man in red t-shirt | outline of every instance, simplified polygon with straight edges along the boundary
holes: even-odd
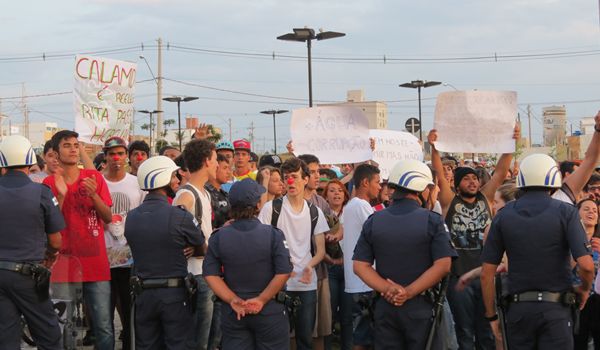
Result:
[[[57,198],[67,226],[61,233],[63,245],[60,253],[72,257],[69,261],[77,261],[81,267],[69,266],[68,271],[75,271],[81,268],[81,275],[76,277],[69,273],[63,274],[56,267],[53,272],[52,282],[83,282],[83,296],[91,319],[92,329],[95,336],[95,345],[98,350],[114,349],[114,336],[110,313],[111,298],[110,289],[110,270],[106,250],[103,225],[111,222],[112,216],[110,206],[112,205],[111,198],[107,185],[101,174],[95,170],[79,169],[78,164],[80,157],[80,146],[77,132],[62,130],[52,137],[52,147],[57,154],[60,166],[54,174],[44,179],[43,183],[49,187]]]

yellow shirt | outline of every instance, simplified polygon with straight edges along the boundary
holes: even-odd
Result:
[[[249,172],[245,174],[240,176],[235,176],[234,174],[235,181],[240,181],[246,178],[249,178],[256,181],[257,171],[249,171]]]

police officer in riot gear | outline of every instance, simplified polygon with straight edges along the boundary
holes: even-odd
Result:
[[[208,249],[203,265],[203,275],[212,290],[223,302],[221,320],[223,350],[252,349],[273,349],[282,350],[289,349],[289,324],[284,305],[284,294],[279,292],[285,285],[293,268],[283,232],[275,227],[263,224],[256,217],[259,211],[258,206],[261,196],[266,189],[251,179],[243,179],[232,186],[229,195],[233,222],[214,232],[209,240]]]
[[[384,297],[376,301],[374,320],[375,340],[375,349],[424,349],[427,343],[429,333],[433,325],[432,311],[434,302],[427,292],[449,273],[451,266],[451,260],[456,254],[441,216],[425,208],[427,198],[434,185],[431,171],[422,161],[406,160],[397,163],[391,172],[388,183],[395,188],[392,205],[384,210],[374,213],[365,223],[354,252],[353,261],[354,272],[368,285]],[[435,336],[432,349],[441,349],[441,338]]]
[[[494,280],[496,269],[505,252],[509,262],[506,326],[508,346],[511,350],[528,349],[573,349],[573,310],[584,305],[590,291],[594,270],[590,247],[577,210],[574,206],[550,198],[551,190],[561,188],[561,176],[555,162],[551,157],[541,154],[532,154],[521,162],[516,184],[524,193],[515,201],[507,203],[494,219],[484,247],[481,281],[487,319],[490,323],[496,337],[500,337],[498,317],[494,308],[495,295]],[[576,261],[581,283],[573,289],[571,270],[572,260]],[[576,306],[576,295],[581,302]]]
[[[66,227],[57,202],[50,189],[45,186],[31,181],[28,176],[30,166],[36,163],[35,154],[29,141],[24,137],[16,135],[5,137],[0,146],[0,167],[5,176],[0,177],[0,345],[1,349],[16,349],[20,348],[21,330],[20,316],[23,315],[35,342],[40,349],[61,349],[61,334],[58,319],[49,296],[50,267],[56,259],[61,245],[60,231]]]
[[[199,255],[203,253],[204,237],[195,218],[183,208],[171,206],[167,200],[167,189],[178,168],[172,160],[164,156],[156,156],[145,161],[138,169],[138,180],[141,190],[149,191],[143,203],[135,209],[129,212],[125,226],[125,235],[131,249],[134,262],[132,282],[132,292],[135,296],[135,313],[132,317],[135,321],[135,348],[139,350],[144,349],[186,349],[192,337],[190,333],[193,322],[193,309],[190,301],[195,300],[193,293],[193,278],[188,277],[187,260],[184,254],[184,248],[194,246]]]

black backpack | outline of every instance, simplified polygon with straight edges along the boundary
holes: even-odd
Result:
[[[315,230],[318,218],[318,210],[316,206],[305,200],[305,201],[309,208],[311,223],[311,255],[315,256],[314,255],[314,246],[312,238]],[[272,212],[271,225],[277,228],[277,223],[282,209],[283,201],[283,197],[279,197],[281,198],[274,199],[272,205]]]

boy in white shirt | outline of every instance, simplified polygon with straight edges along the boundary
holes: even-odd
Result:
[[[296,157],[287,160],[282,164],[281,168],[287,193],[283,198],[265,203],[259,215],[259,220],[265,224],[272,224],[282,230],[285,236],[294,268],[292,275],[287,284],[287,291],[290,296],[300,298],[301,304],[293,318],[297,350],[312,350],[312,334],[314,329],[316,316],[317,282],[315,267],[323,258],[325,254],[325,242],[323,233],[328,231],[329,227],[324,215],[320,209],[309,204],[304,198],[304,193],[309,177],[309,172],[305,163]]]

